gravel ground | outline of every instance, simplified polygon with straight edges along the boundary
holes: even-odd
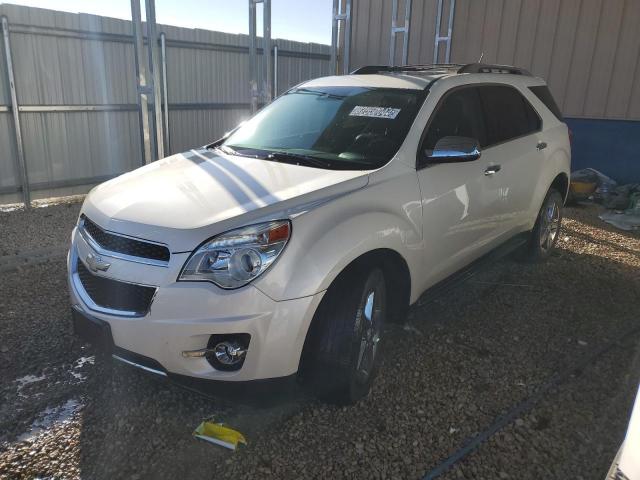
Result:
[[[638,378],[638,349],[640,333],[626,334],[638,325],[637,307],[640,296],[640,235],[615,230],[597,219],[597,206],[569,208],[559,246],[552,259],[543,265],[520,264],[508,258],[493,265],[435,301],[413,306],[404,326],[391,326],[387,334],[383,365],[371,395],[354,407],[338,409],[295,394],[289,401],[262,408],[235,405],[189,392],[99,357],[72,336],[63,257],[22,265],[4,272],[0,294],[0,478],[177,478],[421,478],[551,379],[614,340],[625,341],[550,392],[532,409],[511,423],[444,474],[442,478],[603,478],[623,436]],[[65,245],[79,208],[77,204],[56,206],[25,212],[0,213],[0,262],[32,250]],[[244,432],[250,445],[235,453],[192,439],[192,429],[205,417],[226,422]]]
[[[60,247],[68,248],[71,231],[78,217],[81,205],[79,197],[72,197],[70,201],[66,201],[47,207],[33,208],[28,212],[21,210],[7,212],[0,210],[0,257],[19,254],[25,252]]]

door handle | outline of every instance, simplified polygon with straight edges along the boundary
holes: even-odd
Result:
[[[542,141],[538,143],[536,147],[539,152],[547,147],[547,143]]]
[[[501,170],[501,166],[499,165],[490,165],[485,169],[484,174],[486,176],[492,175],[496,173]]]

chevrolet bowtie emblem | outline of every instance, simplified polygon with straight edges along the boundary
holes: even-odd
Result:
[[[107,271],[111,264],[104,261],[100,256],[91,253],[87,255],[85,260],[88,268],[93,272],[102,271]]]

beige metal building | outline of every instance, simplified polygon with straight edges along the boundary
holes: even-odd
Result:
[[[348,57],[350,70],[366,65],[379,65],[411,63],[460,63],[481,62],[518,65],[546,79],[574,134],[574,167],[593,166],[623,181],[640,181],[640,87],[640,0],[353,0],[344,2],[343,8],[351,7],[351,24],[349,51],[345,52],[343,39],[341,55]],[[395,35],[395,52],[390,53]],[[407,17],[408,33],[403,33]]]

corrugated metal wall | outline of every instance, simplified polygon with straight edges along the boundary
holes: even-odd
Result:
[[[533,73],[546,79],[564,114],[570,117],[640,120],[640,36],[637,31],[640,24],[640,0],[457,0],[452,48],[452,62],[475,62],[484,51],[483,61],[518,65],[530,69]]]
[[[10,38],[24,143],[28,174],[34,198],[85,192],[87,179],[113,176],[141,165],[140,129],[138,119],[134,56],[130,22],[84,14],[73,14],[9,5],[0,5],[0,14],[8,17],[11,31]],[[169,107],[171,152],[178,152],[213,140],[249,116],[248,59],[248,36],[158,25],[158,32],[165,32],[167,40],[167,80]],[[279,50],[278,87],[280,92],[306,79],[328,74],[330,46],[275,40]],[[3,48],[0,57],[0,204],[20,200],[16,162],[15,142],[11,112],[2,107],[10,104]],[[27,112],[26,106],[108,105],[117,111],[69,112]]]
[[[475,63],[483,53],[483,62],[511,64],[523,67],[546,79],[564,114],[569,117],[586,118],[640,120],[640,0],[456,0],[451,55],[451,63]],[[351,52],[351,69],[368,64],[387,64],[389,56],[392,0],[354,0]],[[432,63],[438,0],[413,0],[410,28],[409,63]],[[446,34],[448,0],[444,0],[444,8],[441,34]],[[403,18],[404,2],[400,1],[399,18]],[[444,59],[442,43],[440,61]]]

